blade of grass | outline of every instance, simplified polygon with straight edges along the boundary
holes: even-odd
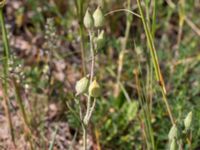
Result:
[[[30,124],[28,120],[28,119],[23,103],[22,97],[20,91],[20,87],[16,81],[16,80],[13,76],[12,80],[13,80],[14,89],[17,103],[21,112],[22,118],[23,118],[24,128],[24,134],[27,135],[29,144],[30,144],[30,149],[33,150],[35,149],[33,147],[32,136],[33,138],[32,133],[30,128]]]
[[[171,109],[167,100],[166,95],[166,90],[165,85],[162,74],[161,75],[161,71],[159,65],[157,56],[156,51],[153,40],[151,33],[144,16],[141,4],[141,0],[137,0],[137,3],[139,10],[141,18],[145,32],[147,40],[148,45],[150,50],[151,55],[154,66],[156,77],[157,80],[161,88],[162,96],[163,94],[163,99],[167,109],[170,119],[172,123],[172,124],[176,124],[175,123],[171,110]]]
[[[139,97],[139,103],[141,107],[144,117],[145,131],[144,130],[147,140],[146,138],[147,144],[148,149],[151,149],[156,150],[155,146],[155,142],[153,134],[153,131],[151,123],[151,114],[150,110],[151,111],[148,105],[147,99],[143,88],[143,84],[140,82],[143,80],[139,80],[139,69],[135,69],[133,73],[134,73],[135,77],[136,85],[137,92]]]
[[[56,126],[56,128],[53,134],[50,146],[49,145],[49,150],[53,150],[53,149],[55,142],[56,137],[58,130],[58,126]]]
[[[7,33],[5,25],[4,17],[3,12],[3,8],[0,8],[0,21],[2,33],[3,40],[4,46],[4,56],[5,58],[3,64],[3,68],[4,78],[7,79],[8,79],[9,73],[8,67],[9,68],[8,62],[10,58],[10,49],[8,40],[7,35]],[[7,80],[3,80],[3,88],[4,102],[5,112],[8,122],[11,136],[13,144],[15,145],[13,146],[16,146],[15,139],[14,130],[13,126],[10,112],[9,107],[8,89],[8,82]]]
[[[79,30],[81,38],[80,44],[81,48],[81,52],[82,64],[82,70],[84,77],[86,74],[86,62],[85,55],[84,40],[84,34],[83,30],[84,32],[83,17],[84,13],[83,11],[85,0],[78,0],[80,1],[75,1],[76,11],[77,9],[77,15],[79,19]]]
[[[157,0],[153,0],[153,9],[152,22],[152,26],[151,31],[153,39],[154,39],[156,30],[156,23],[157,9],[157,2],[158,4]]]
[[[126,19],[126,27],[124,40],[122,44],[122,48],[119,55],[118,62],[117,78],[117,83],[116,87],[115,96],[118,96],[119,94],[120,84],[121,76],[124,64],[124,57],[126,49],[129,36],[132,19],[132,16],[129,14],[127,14]],[[127,0],[127,10],[130,10],[131,8],[131,1],[129,0]]]

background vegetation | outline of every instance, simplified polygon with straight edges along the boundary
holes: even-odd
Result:
[[[0,110],[0,149],[6,150],[49,149],[59,150],[70,149],[81,149],[83,144],[80,120],[75,115],[79,108],[75,99],[75,85],[78,80],[87,74],[90,69],[91,58],[90,53],[89,35],[83,23],[83,18],[87,9],[93,12],[100,5],[105,16],[104,27],[104,44],[102,48],[95,52],[95,76],[101,86],[102,94],[97,100],[93,114],[87,130],[88,134],[87,141],[88,149],[95,150],[123,150],[156,149],[160,150],[169,149],[171,144],[168,138],[168,134],[172,125],[164,100],[168,101],[176,125],[178,129],[177,144],[180,149],[200,150],[200,46],[200,0],[162,0],[158,1],[154,0],[103,0],[99,1],[79,0],[12,0],[8,1],[2,10],[8,35],[8,40],[11,60],[5,53],[6,48],[5,35],[1,31],[0,50],[0,95],[1,99]],[[148,44],[149,39],[144,29],[144,21],[149,29],[152,42],[156,51],[163,81],[157,79],[154,60],[151,54],[152,48]],[[184,119],[191,110],[193,114],[192,121],[189,131],[184,131]],[[84,97],[80,97],[81,106],[84,111],[86,108],[86,101]],[[143,23],[137,2],[141,2],[144,18]],[[133,15],[129,11],[137,13],[140,17]],[[9,111],[12,125],[9,126]],[[4,111],[6,100],[8,108]],[[166,95],[163,91],[163,85],[166,90]],[[9,134],[13,132],[13,139]],[[3,22],[1,18],[1,28]]]

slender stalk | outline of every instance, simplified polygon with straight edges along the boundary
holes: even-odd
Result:
[[[114,13],[119,12],[125,12],[130,13],[135,16],[139,18],[140,18],[142,17],[138,14],[130,10],[124,9],[116,9],[118,10],[114,10],[109,12],[104,15],[107,16]]]
[[[92,83],[94,75],[94,70],[95,60],[94,49],[94,45],[93,40],[94,42],[93,32],[91,31],[89,31],[90,41],[90,51],[92,59],[91,65],[90,76],[90,83]]]
[[[93,38],[93,34],[92,31],[89,31],[90,45],[90,52],[92,59],[91,58],[91,63],[90,78],[90,84],[92,83],[94,74],[94,65],[95,61],[94,50]],[[89,95],[87,99],[87,107],[86,114],[84,118],[84,122],[86,125],[88,121],[89,111],[90,113],[91,101],[91,96]]]
[[[151,31],[153,39],[154,39],[156,30],[156,22],[157,8],[157,4],[158,6],[157,2],[158,4],[157,0],[153,0],[153,9],[152,22],[152,26]]]
[[[18,85],[16,80],[13,76],[13,83],[15,90],[15,94],[17,102],[19,106],[19,108],[21,112],[23,119],[23,120],[27,127],[29,124],[28,119],[26,113],[23,103],[22,97],[21,97],[19,85]]]
[[[87,150],[87,127],[84,125],[82,125],[83,133],[83,146],[84,150]]]
[[[87,98],[87,107],[86,114],[85,114],[82,126],[83,132],[83,144],[84,150],[87,150],[87,130],[88,124],[90,119],[95,106],[96,100],[94,100],[92,107],[91,105],[91,101],[92,97],[89,95]],[[93,31],[89,30],[90,44],[90,53],[92,58],[91,61],[90,77],[90,84],[92,83],[94,76],[94,70],[95,62],[94,47],[94,37],[93,33],[94,35]]]
[[[84,26],[80,25],[80,29],[81,41],[81,51],[82,65],[83,74],[85,77],[86,73],[86,69],[85,58],[85,53],[84,44],[84,40],[83,27]]]
[[[78,0],[80,1],[75,1],[75,5],[77,10],[77,14],[79,18],[79,23],[80,27],[79,25],[79,30],[81,38],[80,45],[81,43],[80,47],[81,45],[81,50],[82,66],[82,70],[84,77],[86,74],[86,69],[85,56],[84,41],[84,37],[83,28],[84,30],[83,21],[83,6],[85,2],[85,0]]]
[[[139,103],[142,109],[144,117],[145,127],[145,135],[146,135],[145,137],[149,139],[146,140],[148,149],[151,149],[156,150],[155,145],[155,139],[154,141],[153,131],[151,123],[151,114],[150,109],[147,102],[146,96],[143,91],[142,86],[139,80],[138,73],[138,69],[136,69],[134,70],[136,85],[136,87],[139,98]],[[150,143],[152,145],[149,145],[149,141]],[[150,147],[152,148],[149,148]]]
[[[126,19],[126,27],[124,40],[122,44],[122,48],[120,54],[119,53],[118,64],[117,80],[117,84],[115,94],[117,97],[119,94],[120,84],[121,76],[123,68],[124,62],[124,57],[126,49],[129,36],[132,19],[132,15],[131,17],[130,14],[127,14]],[[127,0],[127,10],[130,10],[131,2],[130,0]]]
[[[163,99],[167,109],[170,119],[173,125],[174,123],[175,125],[175,122],[169,105],[166,97],[166,90],[165,85],[162,74],[161,75],[161,71],[159,65],[157,56],[156,51],[153,40],[150,30],[145,20],[143,12],[141,5],[141,1],[139,0],[137,0],[137,4],[139,9],[140,14],[144,28],[147,39],[148,44],[150,51],[154,66],[156,77],[156,78],[158,82],[161,87],[162,95],[163,95]]]
[[[185,20],[185,14],[184,7],[185,3],[184,0],[180,0],[179,3],[179,26],[177,38],[177,48],[180,46],[182,34],[183,32],[183,28]]]
[[[5,112],[8,122],[11,136],[13,144],[16,145],[15,142],[14,128],[13,127],[11,116],[9,108],[9,104],[8,91],[8,79],[9,75],[8,66],[9,68],[8,62],[10,58],[10,49],[8,40],[7,35],[7,33],[5,25],[4,17],[2,8],[0,8],[0,22],[1,26],[2,34],[4,45],[4,56],[5,58],[3,62],[4,77],[3,84],[3,88],[4,102]]]
[[[23,120],[24,126],[24,131],[25,135],[27,135],[29,143],[30,143],[30,146],[31,150],[33,150],[33,143],[31,137],[32,139],[32,133],[30,129],[30,123],[29,123],[27,115],[24,107],[22,98],[20,92],[20,88],[16,81],[16,80],[14,77],[12,78],[15,91],[15,94],[17,102],[19,106],[19,108],[21,112]]]

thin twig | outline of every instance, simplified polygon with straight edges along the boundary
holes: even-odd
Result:
[[[9,75],[9,70],[8,72],[9,65],[8,67],[8,62],[10,58],[10,49],[8,40],[7,35],[3,13],[3,8],[0,8],[0,18],[2,34],[4,45],[4,51],[5,51],[4,53],[5,57],[3,65],[4,78],[7,79]],[[3,88],[4,102],[5,112],[8,122],[11,136],[13,144],[15,145],[13,146],[16,146],[15,139],[14,130],[11,118],[11,116],[9,108],[9,104],[8,89],[8,82],[7,80],[3,80]]]
[[[119,12],[127,12],[132,14],[138,17],[139,18],[140,18],[142,17],[138,14],[130,10],[126,9],[116,9],[118,10],[114,10],[109,12],[104,15],[107,16],[114,13]]]
[[[200,35],[200,29],[190,20],[191,19],[186,16],[185,19],[186,22],[199,37]]]

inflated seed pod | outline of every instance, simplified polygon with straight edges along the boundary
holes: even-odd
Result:
[[[98,28],[103,26],[104,22],[104,15],[100,7],[97,7],[97,8],[93,14],[94,22],[94,26]]]
[[[170,150],[177,150],[177,146],[176,141],[174,138],[170,144]]]
[[[178,131],[176,125],[174,124],[171,128],[169,132],[168,137],[170,141],[177,137]]]
[[[88,78],[86,77],[84,77],[78,81],[77,82],[75,86],[76,94],[77,95],[79,95],[86,92],[88,88],[89,82]]]
[[[98,37],[94,39],[96,40],[94,41],[96,45],[96,49],[98,50],[102,48],[103,47],[105,42],[104,37],[104,30],[102,30]]]
[[[90,85],[89,88],[89,95],[96,98],[97,96],[98,98],[101,94],[101,90],[100,86],[95,79]]]
[[[189,112],[184,120],[185,129],[188,130],[190,128],[192,120],[192,112]]]
[[[83,21],[84,25],[87,29],[90,29],[94,27],[94,20],[91,14],[90,14],[89,10],[87,10],[84,17]]]

